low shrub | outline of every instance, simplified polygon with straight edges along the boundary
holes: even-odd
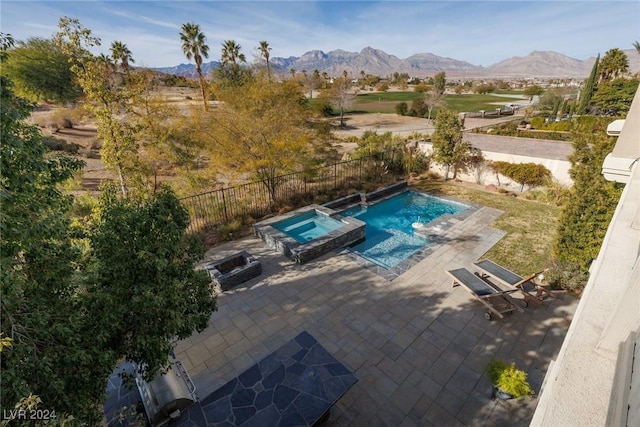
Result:
[[[583,269],[576,263],[565,260],[555,260],[551,268],[545,272],[545,280],[550,284],[553,289],[563,289],[572,292],[580,292],[585,286],[589,277],[589,273]]]
[[[315,99],[315,102],[312,103],[312,109],[318,116],[325,117],[330,117],[333,113],[333,108],[329,99],[325,97],[320,97]]]
[[[248,218],[236,218],[231,221],[216,228],[215,233],[218,241],[231,241],[248,234],[248,230],[250,222]]]
[[[70,143],[65,140],[51,136],[43,136],[42,140],[45,146],[47,146],[50,150],[55,151],[61,151],[73,155],[77,154],[80,146],[74,143]]]
[[[508,364],[501,360],[493,358],[488,364],[486,368],[486,372],[493,385],[497,387],[506,393],[516,398],[533,395],[534,392],[527,380],[527,374],[522,370],[518,369],[514,363]]]
[[[428,171],[424,177],[431,180],[439,180],[443,177],[440,174],[434,171]]]
[[[555,206],[561,207],[567,204],[569,193],[569,188],[566,186],[556,181],[551,181],[543,188],[530,191],[527,195],[527,198],[533,200]]]
[[[50,126],[57,128],[70,129],[81,122],[84,112],[81,108],[63,108],[55,111],[50,114]]]

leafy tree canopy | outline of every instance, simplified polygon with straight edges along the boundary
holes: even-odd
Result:
[[[538,103],[539,108],[548,112],[552,112],[552,115],[554,115],[562,104],[564,100],[563,94],[560,91],[550,90],[543,93],[540,97]]]
[[[459,168],[463,166],[470,154],[469,150],[470,145],[463,141],[463,125],[455,111],[444,109],[439,110],[435,120],[435,130],[431,139],[433,152],[432,157],[434,161],[445,166],[445,180],[448,179],[449,170],[453,167],[454,171],[454,179]]]
[[[132,361],[143,362],[142,369],[149,380],[161,369],[166,367],[173,340],[187,338],[194,330],[201,331],[207,326],[211,313],[216,309],[207,272],[194,270],[195,263],[203,257],[204,249],[195,236],[184,236],[189,223],[188,214],[173,193],[165,187],[151,197],[143,199],[118,197],[114,187],[104,190],[87,235],[92,250],[90,279],[86,285],[87,293],[85,301],[87,311],[93,315],[92,333],[94,337],[114,354]]]
[[[251,175],[256,179],[265,181],[273,202],[276,197],[277,177],[283,174],[304,169],[315,162],[325,142],[312,125],[311,120],[311,110],[299,84],[293,79],[282,82],[275,82],[268,79],[256,78],[241,86],[230,87],[220,93],[221,98],[224,102],[211,116],[208,133],[205,138],[210,141],[210,152],[216,166],[235,176]]]
[[[635,95],[639,82],[637,79],[630,79],[618,78],[613,80],[601,82],[597,87],[596,91],[593,96],[591,102],[596,111],[602,114],[617,116],[626,114],[629,110],[632,101]]]
[[[544,89],[541,87],[537,85],[531,85],[529,86],[528,86],[524,89],[523,94],[530,97],[530,100],[532,100],[534,96],[542,95],[544,93]]]
[[[53,40],[41,38],[30,38],[26,41],[18,43],[17,47],[9,51],[7,61],[3,63],[2,73],[15,83],[15,90],[18,95],[33,101],[47,101],[56,103],[75,102],[82,94],[81,90],[74,80],[69,61],[69,57]]]

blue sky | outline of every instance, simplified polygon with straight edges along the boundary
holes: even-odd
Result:
[[[256,47],[261,39],[269,42],[272,57],[300,56],[309,50],[318,49],[327,52],[338,49],[355,52],[369,46],[403,58],[419,53],[430,53],[486,66],[513,56],[524,56],[535,50],[558,52],[577,59],[587,59],[612,48],[633,49],[632,43],[640,38],[640,0],[612,1],[532,1],[465,1],[312,1],[308,0],[288,1],[97,1],[28,1],[2,0],[0,7],[1,32],[12,34],[16,40],[25,40],[30,37],[51,37],[57,30],[58,19],[63,16],[76,18],[102,40],[102,47],[95,52],[106,52],[113,40],[123,41],[132,52],[137,65],[153,67],[170,66],[188,62],[182,53],[178,34],[183,23],[192,22],[198,24],[206,36],[210,51],[209,60],[219,60],[221,43],[231,38],[238,43],[249,60],[258,55]]]

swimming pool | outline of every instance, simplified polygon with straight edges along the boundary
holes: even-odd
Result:
[[[455,215],[467,209],[466,205],[452,202],[412,191],[407,191],[367,207],[358,206],[342,212],[342,216],[354,217],[366,223],[366,236],[364,241],[350,248],[350,250],[382,267],[389,269],[394,267],[428,244],[429,240],[416,234],[414,228],[428,223],[445,214]]]

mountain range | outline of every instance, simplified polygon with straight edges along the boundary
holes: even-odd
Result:
[[[413,77],[426,77],[444,71],[449,78],[587,78],[596,58],[580,60],[552,51],[534,51],[523,57],[515,56],[486,67],[475,65],[468,62],[439,56],[429,53],[419,53],[402,59],[378,49],[367,47],[358,52],[350,52],[338,49],[327,53],[320,50],[314,50],[307,52],[300,57],[291,56],[287,58],[278,57],[270,58],[270,63],[273,71],[282,74],[289,73],[291,69],[301,72],[305,69],[309,74],[314,70],[333,76],[341,75],[345,70],[356,79],[362,71],[370,75],[389,76],[396,72],[407,73]],[[196,77],[195,64],[181,64],[173,67],[154,68],[156,71],[189,77]],[[629,60],[630,70],[635,73],[640,69],[640,56],[634,49],[624,50]],[[217,60],[202,64],[203,73],[208,74],[221,65]]]

